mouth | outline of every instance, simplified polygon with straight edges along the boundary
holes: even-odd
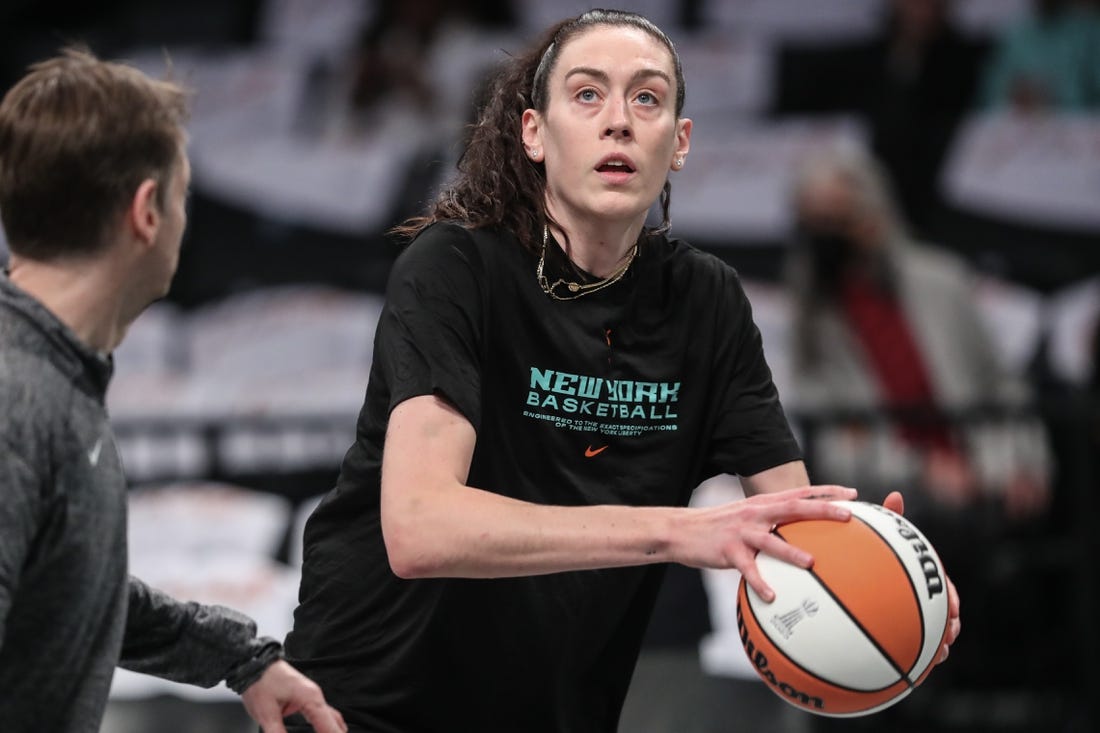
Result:
[[[636,172],[636,168],[631,160],[625,156],[621,155],[611,155],[602,159],[595,168],[598,173],[619,174],[630,174]]]
[[[637,170],[632,160],[621,154],[614,154],[604,157],[594,169],[605,185],[614,187],[625,186],[634,180]]]

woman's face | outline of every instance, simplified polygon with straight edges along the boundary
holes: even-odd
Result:
[[[604,222],[641,220],[660,194],[670,169],[688,152],[692,121],[676,117],[675,71],[671,54],[659,40],[634,27],[596,26],[565,42],[548,80],[548,102],[545,114],[529,109],[523,115],[523,139],[529,153],[545,163],[549,212],[562,223],[594,218]]]

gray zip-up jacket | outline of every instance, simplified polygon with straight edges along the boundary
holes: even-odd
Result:
[[[103,402],[112,370],[112,360],[91,350],[41,304],[0,275],[0,728],[7,733],[32,730],[65,733],[98,732],[115,666],[209,688],[223,680],[240,693],[282,652],[275,640],[256,637],[255,623],[240,613],[221,607],[177,602],[127,574],[126,484]]]

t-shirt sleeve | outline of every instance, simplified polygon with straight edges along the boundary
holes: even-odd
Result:
[[[738,278],[730,273],[724,302],[727,309],[728,337],[718,352],[716,393],[722,395],[710,451],[711,473],[729,473],[746,476],[801,458],[801,451],[791,431],[764,355],[760,333],[753,320],[751,306]]]
[[[388,282],[386,300],[377,328],[374,360],[376,369],[389,390],[389,411],[402,402],[416,396],[436,394],[446,398],[477,430],[481,415],[481,386],[480,349],[483,311],[482,292],[485,280],[482,261],[470,234],[459,225],[435,224],[423,231],[397,259]]]

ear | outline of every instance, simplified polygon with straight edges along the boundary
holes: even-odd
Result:
[[[161,214],[157,201],[158,183],[153,179],[144,179],[136,190],[128,208],[126,216],[126,221],[135,238],[143,244],[150,245],[154,243],[161,219]]]
[[[525,110],[522,116],[522,137],[527,157],[536,162],[541,162],[544,157],[544,150],[542,142],[541,129],[542,122],[541,115],[538,111],[529,108]]]
[[[690,139],[693,126],[692,120],[688,118],[682,118],[677,121],[676,138],[676,146],[670,166],[673,171],[677,171],[682,169],[688,153],[690,149]]]

